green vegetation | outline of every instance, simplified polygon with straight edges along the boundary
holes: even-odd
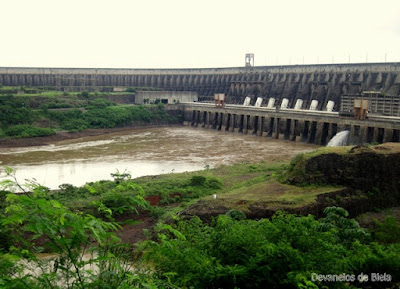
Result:
[[[19,89],[11,88],[2,88],[0,96],[0,137],[34,137],[54,134],[56,130],[81,131],[90,128],[109,128],[133,124],[164,123],[175,123],[181,120],[168,114],[162,104],[147,106],[118,105],[106,99],[102,98],[100,94],[86,91],[79,93],[54,92],[54,95],[38,94],[24,94],[15,96],[11,94],[5,94],[5,92],[14,92]],[[19,125],[30,125],[24,127]]]
[[[326,217],[316,221],[313,216],[301,217],[280,213],[275,214],[271,220],[236,220],[223,214],[210,224],[206,224],[197,218],[179,222],[175,225],[160,225],[157,229],[157,242],[147,241],[141,245],[147,249],[145,255],[151,269],[156,273],[158,278],[168,280],[179,287],[188,288],[319,288],[327,283],[311,281],[311,274],[352,274],[357,275],[361,273],[386,272],[396,281],[400,276],[400,244],[386,246],[373,243],[368,232],[360,227],[356,221],[347,218],[347,212],[340,208],[332,207],[325,210]],[[328,287],[343,288],[348,286],[343,282],[336,282]],[[358,285],[355,279],[354,286]]]
[[[131,270],[129,245],[121,244],[113,231],[119,227],[116,223],[106,222],[91,215],[73,212],[58,202],[50,199],[46,188],[33,184],[25,187],[16,182],[3,180],[2,185],[9,189],[16,186],[23,194],[8,194],[6,198],[6,207],[0,214],[1,232],[12,233],[12,240],[14,245],[7,248],[3,245],[11,242],[2,243],[3,249],[0,253],[0,288],[7,288],[156,288],[155,280],[151,280],[151,276],[142,278]],[[52,262],[40,260],[36,254],[46,251],[53,253]],[[13,174],[9,168],[6,173]]]
[[[22,137],[20,138],[27,137],[34,137],[47,136],[55,134],[55,130],[48,128],[42,128],[36,127],[29,125],[14,125],[16,126],[11,126],[4,130],[4,135],[10,137],[15,137],[17,138]]]

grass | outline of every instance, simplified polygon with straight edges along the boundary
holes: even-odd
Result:
[[[321,147],[316,150],[312,152],[303,154],[306,160],[320,155],[329,153],[340,154],[344,154],[348,153],[353,146],[344,146],[340,147]]]
[[[256,203],[263,203],[266,209],[280,209],[300,207],[308,205],[316,201],[316,196],[327,193],[334,192],[343,188],[329,186],[323,187],[310,186],[308,187],[298,187],[279,183],[274,179],[272,179],[267,181],[254,184],[250,186],[243,186],[222,194],[217,195],[216,199],[209,197],[203,198],[205,200],[222,205],[231,209],[241,210],[248,212],[250,206]]]
[[[302,154],[305,160],[324,154],[338,154],[340,155],[349,153],[355,147],[353,146],[344,146],[340,147],[321,147],[314,151],[308,153]],[[355,150],[354,153],[363,152],[367,150],[369,150],[373,151],[377,153],[388,153],[399,152],[400,150],[399,146],[395,144],[389,143],[386,143],[382,144],[375,144],[377,145],[365,144],[366,148],[363,148],[359,150]]]

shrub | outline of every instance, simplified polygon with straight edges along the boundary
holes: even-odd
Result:
[[[206,224],[196,217],[188,221],[180,221],[175,226],[166,225],[157,227],[159,242],[148,242],[141,245],[147,245],[145,256],[152,263],[154,272],[161,278],[169,278],[174,285],[186,288],[322,288],[331,284],[311,280],[311,273],[340,275],[344,272],[357,276],[361,273],[384,272],[391,275],[394,281],[400,277],[400,245],[385,246],[372,243],[365,238],[358,239],[354,237],[367,235],[366,231],[360,228],[350,219],[346,218],[347,212],[336,207],[326,211],[327,217],[321,222],[310,216],[299,217],[279,212],[273,216],[271,220],[237,220],[226,215],[221,215],[210,224]],[[349,285],[341,282],[335,284],[336,288],[343,288]],[[351,236],[349,242],[343,242],[343,236]],[[233,211],[229,213],[237,217],[242,214]],[[360,285],[355,280],[352,286]]]
[[[62,128],[71,131],[81,131],[87,129],[89,126],[88,122],[86,120],[82,119],[71,119],[64,122],[63,121]]]
[[[20,138],[33,137],[37,137],[53,135],[55,134],[55,131],[49,128],[40,128],[29,125],[18,125],[7,128],[4,132],[6,136]]]
[[[49,102],[51,103],[47,103],[40,105],[39,109],[52,109],[69,108],[74,108],[74,105],[73,105],[69,103],[65,103]]]
[[[82,91],[81,94],[81,96],[85,97],[89,97],[90,93],[87,91]]]
[[[18,248],[14,247],[7,255],[0,251],[0,288],[150,288],[145,281],[130,270],[132,265],[128,260],[131,254],[128,246],[118,243],[119,239],[111,232],[120,227],[116,224],[104,221],[87,214],[75,213],[55,200],[49,200],[49,194],[39,186],[31,185],[27,187],[18,186],[24,192],[19,194],[11,193],[6,197],[7,208],[5,216],[0,215],[0,239],[3,229],[10,230],[18,239]],[[35,253],[42,251],[47,248],[54,255],[49,257],[48,262],[36,258]],[[0,181],[0,187],[9,186],[9,181]],[[42,247],[38,246],[38,239],[41,239]],[[87,260],[84,256],[90,256]],[[31,274],[33,268],[35,273]],[[11,174],[9,169],[7,174]],[[93,272],[92,268],[97,268]]]
[[[243,211],[239,210],[232,209],[230,210],[225,214],[227,215],[233,219],[238,220],[242,220],[246,219],[246,215]]]
[[[98,98],[94,100],[89,102],[89,109],[98,108],[105,108],[109,106],[115,105],[114,103],[106,99],[102,98]]]
[[[138,213],[138,208],[148,208],[149,206],[148,202],[144,198],[144,192],[142,188],[136,184],[130,181],[126,181],[122,182],[119,182],[116,187],[113,188],[103,194],[101,194],[99,199],[91,204],[97,209],[100,214],[110,219],[113,219],[112,215],[113,216],[121,215],[125,213]],[[95,188],[90,187],[95,194]]]
[[[376,221],[376,228],[374,231],[374,236],[376,241],[383,243],[396,243],[400,242],[400,224],[395,217],[391,216],[384,218],[386,219],[382,222]]]
[[[201,176],[195,176],[191,177],[190,181],[190,185],[193,186],[203,186],[205,184],[206,178],[207,177]]]
[[[34,122],[37,118],[37,113],[27,107],[29,102],[29,99],[25,97],[17,97],[10,95],[0,96],[0,127],[5,128],[12,125],[23,124],[30,124]]]

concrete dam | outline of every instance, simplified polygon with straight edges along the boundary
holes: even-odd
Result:
[[[175,104],[184,114],[184,124],[194,126],[261,136],[326,145],[335,134],[348,129],[351,144],[393,142],[400,142],[400,63],[366,63],[364,64],[332,64],[310,65],[272,66],[229,68],[179,69],[113,69],[69,68],[0,68],[0,84],[8,86],[50,87],[66,91],[100,91],[105,88],[119,87],[156,88],[163,91],[187,91],[196,92],[200,102]],[[365,119],[355,119],[352,114],[342,115],[338,112],[353,106],[352,96],[359,97],[366,91],[373,93],[375,98],[370,100],[370,108],[376,110]],[[226,94],[225,106],[221,107],[200,101],[213,101],[216,93]],[[272,106],[258,103],[260,98],[275,102]],[[297,107],[300,99],[301,105]],[[242,105],[244,100],[247,105]]]
[[[150,87],[168,91],[194,91],[198,93],[200,101],[212,100],[215,93],[224,93],[227,97],[226,102],[232,104],[242,104],[245,97],[249,96],[253,105],[258,97],[274,98],[279,102],[285,98],[289,100],[288,107],[294,108],[296,99],[302,99],[305,106],[309,106],[313,100],[318,100],[317,110],[324,110],[329,100],[334,101],[336,111],[340,110],[340,96],[348,94],[358,94],[364,91],[378,91],[386,95],[400,96],[400,63],[367,63],[363,64],[335,64],[272,66],[224,68],[184,69],[106,69],[84,68],[20,68],[0,67],[0,83],[5,86],[30,86],[34,87],[47,86],[62,90],[77,91],[81,90],[98,91],[105,87]]]

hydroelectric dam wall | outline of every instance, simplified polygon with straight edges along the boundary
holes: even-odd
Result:
[[[253,105],[257,97],[270,98],[275,98],[278,102],[284,98],[289,100],[288,107],[293,108],[297,98],[304,101],[303,107],[309,107],[311,100],[318,100],[318,110],[323,110],[330,99],[336,103],[334,108],[337,112],[340,107],[340,96],[346,94],[358,94],[364,91],[379,91],[384,94],[396,96],[400,95],[400,63],[366,63],[364,64],[331,64],[309,65],[271,66],[226,68],[180,69],[106,69],[84,68],[22,68],[0,67],[0,84],[7,86],[49,86],[62,90],[99,90],[103,87],[152,87],[170,91],[197,91],[200,100],[212,100],[214,93],[225,93],[227,97],[227,103],[236,104],[242,104],[245,97],[250,95]]]
[[[331,138],[338,132],[345,130],[350,131],[349,143],[353,144],[393,142],[399,142],[400,134],[400,118],[394,117],[371,117],[367,120],[358,120],[351,118],[346,118],[340,117],[338,113],[332,112],[285,109],[271,109],[264,107],[253,107],[238,105],[227,105],[224,107],[216,107],[215,105],[203,103],[183,103],[179,105],[184,114],[184,125],[224,131],[234,132],[294,141],[299,141],[317,144],[318,145],[326,145]]]

